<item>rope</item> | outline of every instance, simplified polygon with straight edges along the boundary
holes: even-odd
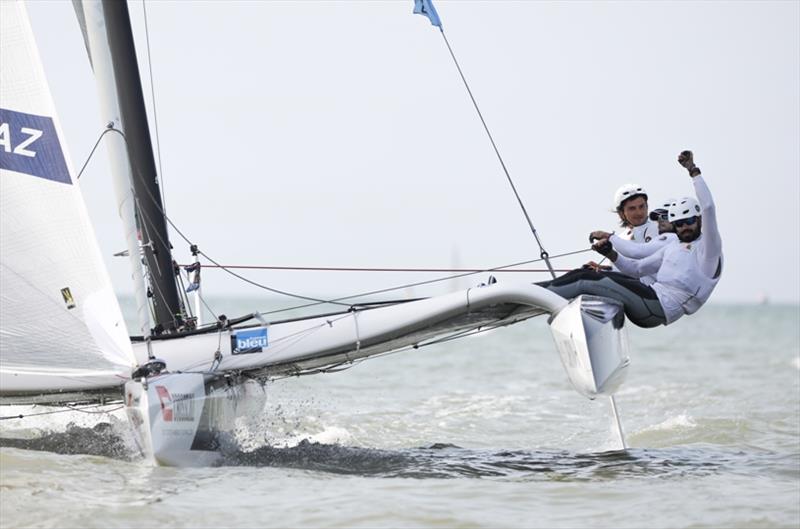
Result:
[[[340,302],[363,296],[367,296],[424,285],[466,277],[478,273],[505,271],[504,269],[523,265],[541,261],[543,258],[540,258],[482,270],[475,272],[467,272],[441,278],[406,284],[337,298],[323,303],[331,303]],[[300,305],[269,311],[262,311],[261,314],[273,314],[287,311],[315,306],[321,303],[311,303],[309,304]],[[552,257],[554,259],[592,251],[591,248],[590,248],[559,254]]]
[[[411,350],[416,350],[433,345],[444,343],[458,339],[479,334],[507,325],[506,323],[501,325],[492,325],[459,331],[449,335],[434,339],[423,343],[413,344],[397,349],[386,351],[372,355],[351,360],[345,355],[347,360],[330,365],[326,367],[315,368],[304,370],[299,370],[291,374],[280,375],[271,377],[271,380],[278,380],[295,377],[317,374],[334,373],[346,370],[359,365],[366,360],[392,355]]]
[[[99,406],[103,406],[103,404],[93,404],[81,408],[69,405],[64,406],[67,409],[61,409],[45,412],[26,414],[21,414],[9,416],[0,416],[0,420],[5,420],[20,419],[37,416],[50,415],[60,413],[64,413],[72,411],[78,411],[83,413],[96,414],[104,414],[113,412],[123,408],[125,406],[119,406],[111,410],[91,411],[85,411],[91,408],[95,408]]]
[[[273,288],[259,283],[249,279],[234,272],[221,265],[205,253],[201,251],[199,253],[217,267],[229,274],[247,283],[262,289],[289,297],[311,301],[315,304],[324,304],[331,303],[345,306],[349,306],[349,304],[343,303],[336,303],[335,301],[323,300],[316,298],[293,293]],[[175,227],[171,220],[165,216],[165,217],[171,226]],[[187,243],[190,241],[181,235]]]
[[[319,267],[248,265],[204,265],[205,268],[251,269],[254,270],[274,270],[297,271],[323,271],[346,272],[408,272],[459,273],[463,272],[478,273],[486,271],[486,269],[478,268],[373,268],[351,267]],[[538,268],[538,269],[525,268],[527,269],[499,270],[505,272],[548,272],[551,270]],[[572,269],[555,269],[555,271],[562,272],[567,272]],[[184,267],[189,265],[178,265]]]
[[[202,296],[198,295],[199,298],[204,307],[206,308],[215,320],[219,319],[215,312],[214,312],[205,300],[206,299]]]
[[[142,6],[144,18],[144,26],[146,38],[147,58],[151,89],[151,96],[153,104],[153,112],[154,126],[156,141],[156,149],[158,161],[158,170],[161,177],[160,181],[162,185],[159,186],[161,193],[161,199],[164,211],[166,211],[165,193],[163,176],[164,177],[160,152],[160,143],[158,122],[157,117],[156,98],[154,88],[154,79],[152,67],[151,53],[150,49],[149,30],[145,1],[146,0],[142,0]]]
[[[358,322],[358,318],[359,312],[354,306],[351,309],[353,316],[354,327],[356,340],[355,346],[356,345],[355,353],[357,356],[361,349],[361,345],[360,330]],[[345,357],[351,365],[354,361],[349,358],[349,353],[345,353]]]
[[[80,178],[94,154],[100,142],[106,133],[116,130],[110,122],[107,127],[99,136],[94,146],[87,157],[76,178],[78,181]]]
[[[441,34],[460,75],[463,82],[491,143],[507,179],[521,208],[533,235],[540,249],[540,256],[544,261],[554,280],[556,276],[555,271],[550,262],[548,253],[544,248],[539,238],[536,230],[524,205],[512,179],[481,112],[465,77],[446,36],[442,26],[439,26]]]
[[[221,350],[222,337],[225,327],[220,325],[218,333],[218,345],[214,355],[210,370],[212,373],[216,371],[221,363],[223,358]]]

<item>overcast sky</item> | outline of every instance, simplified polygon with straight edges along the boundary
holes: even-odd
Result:
[[[209,255],[226,264],[362,267],[491,267],[536,258],[539,252],[440,34],[424,17],[412,15],[413,1],[175,2],[146,2],[166,208],[174,223]],[[796,2],[568,2],[436,1],[447,35],[545,247],[553,255],[586,248],[589,230],[615,227],[611,201],[614,190],[624,182],[638,182],[650,192],[651,204],[692,193],[691,180],[675,161],[681,149],[691,148],[715,198],[727,267],[711,301],[798,301],[800,295],[799,249],[800,153],[800,4]],[[74,167],[79,170],[102,129],[93,77],[70,1],[37,1],[28,7]],[[101,149],[80,180],[116,290],[130,293],[126,260],[109,256],[125,247],[115,210],[105,151]],[[433,274],[242,272],[258,282],[307,295],[353,293],[437,277]],[[208,296],[268,295],[208,269],[203,282]],[[154,125],[141,1],[130,3],[152,129]],[[177,259],[188,262],[188,244],[172,232]],[[541,280],[546,274],[501,274],[500,280]],[[567,269],[594,257],[585,254],[553,263]],[[486,279],[484,273],[461,283],[465,286]],[[433,293],[419,288],[399,295]]]

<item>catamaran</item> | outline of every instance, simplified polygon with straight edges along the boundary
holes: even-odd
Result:
[[[347,304],[339,311],[271,322],[257,312],[203,324],[190,314],[178,283],[157,176],[127,4],[116,0],[76,0],[76,11],[97,83],[105,142],[136,296],[138,330],[129,333],[102,258],[64,140],[23,2],[1,1],[0,122],[0,404],[29,404],[122,403],[144,459],[161,465],[206,465],[218,460],[219,436],[232,428],[236,417],[257,412],[269,381],[277,377],[328,372],[366,358],[439,339],[463,336],[477,329],[505,326],[545,314],[569,380],[578,391],[589,398],[613,395],[625,378],[629,362],[624,315],[619,302],[587,295],[569,301],[541,287],[526,283],[497,282],[425,299]],[[417,1],[418,11],[432,19],[429,2]]]

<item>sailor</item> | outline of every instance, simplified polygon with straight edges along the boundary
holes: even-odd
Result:
[[[646,243],[657,241],[659,230],[659,223],[648,214],[648,196],[643,187],[637,184],[628,183],[619,187],[614,194],[614,208],[620,219],[620,225],[624,230],[617,236],[621,239],[632,242],[630,246],[634,256],[649,255],[655,251],[656,247],[648,246],[649,253],[643,254],[632,246],[635,244]],[[598,239],[609,238],[612,232],[607,232],[599,230],[591,233],[589,237],[591,243]],[[597,271],[612,270],[611,266],[604,265],[591,261],[586,266]],[[645,276],[640,279],[644,284],[649,285],[655,282],[655,276]]]
[[[623,235],[616,235],[612,232],[607,232],[600,230],[591,233],[590,240],[610,239],[614,235],[612,243],[614,250],[626,257],[640,259],[653,254],[664,246],[678,241],[678,237],[672,224],[668,218],[668,208],[677,201],[671,197],[660,207],[649,213],[649,219],[657,223],[659,235],[650,239],[646,242],[638,243],[627,238]],[[655,276],[646,276],[640,279],[646,286],[655,282]]]
[[[674,233],[675,230],[668,218],[668,208],[677,200],[673,198],[669,198],[658,208],[650,212],[649,216],[650,220],[656,221],[658,225],[658,234],[670,233]]]
[[[668,219],[675,228],[679,242],[665,245],[650,256],[637,259],[624,256],[615,250],[614,244],[622,239],[616,235],[597,241],[592,248],[611,259],[622,273],[598,271],[586,268],[572,271],[554,280],[539,284],[567,298],[588,294],[613,298],[623,303],[626,315],[635,324],[642,327],[672,324],[685,314],[693,314],[707,301],[718,282],[721,275],[723,258],[721,239],[718,229],[714,203],[710,192],[690,151],[682,151],[677,160],[690,173],[698,200],[688,197],[675,201],[668,209]],[[655,275],[657,281],[649,287],[637,279],[650,274]]]
[[[637,242],[648,242],[658,234],[658,222],[648,219],[648,194],[641,185],[628,183],[618,188],[614,195],[614,208],[620,219],[620,225],[623,229],[620,237]]]

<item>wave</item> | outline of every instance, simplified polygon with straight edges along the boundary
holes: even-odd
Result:
[[[0,447],[18,448],[27,450],[44,451],[68,455],[84,455],[101,456],[120,460],[133,461],[141,457],[132,440],[128,435],[121,434],[111,423],[101,422],[91,427],[85,427],[72,424],[68,425],[65,431],[51,432],[44,432],[30,438],[10,437],[0,437]]]
[[[636,477],[706,475],[733,469],[739,469],[759,454],[728,450],[711,445],[654,449],[633,449],[592,453],[582,453],[559,450],[500,450],[463,448],[452,444],[438,443],[422,447],[394,450],[351,446],[305,439],[291,446],[265,446],[245,450],[232,443],[223,443],[221,467],[273,467],[297,469],[318,472],[384,478],[468,478],[564,481],[603,480]],[[101,456],[126,461],[141,459],[128,438],[110,424],[102,423],[90,428],[71,426],[64,432],[47,433],[33,439],[0,438],[0,447],[53,452],[60,454]],[[331,439],[338,438],[332,430]]]

